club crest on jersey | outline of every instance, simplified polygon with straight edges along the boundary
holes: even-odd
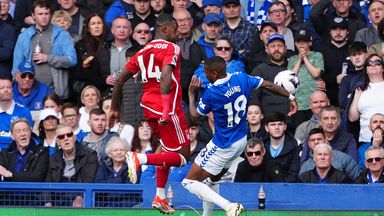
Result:
[[[206,106],[203,102],[201,98],[200,97],[199,106],[204,110],[205,110],[205,106]]]

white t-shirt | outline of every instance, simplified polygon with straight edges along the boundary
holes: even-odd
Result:
[[[85,107],[84,106],[79,109],[80,118],[79,123],[79,127],[82,131],[86,132],[90,132],[91,130],[90,126],[88,125],[89,115],[90,114],[85,111]]]

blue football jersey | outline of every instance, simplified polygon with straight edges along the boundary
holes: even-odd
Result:
[[[247,133],[247,127],[246,116],[248,99],[253,89],[262,86],[263,78],[250,76],[244,73],[236,73],[232,74],[227,74],[227,77],[216,81],[215,83],[208,85],[208,87],[201,97],[196,110],[202,115],[206,115],[212,111],[214,116],[214,122],[215,132],[213,139],[214,144],[221,148],[225,148],[244,137]]]

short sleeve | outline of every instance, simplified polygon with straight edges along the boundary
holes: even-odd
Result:
[[[178,61],[179,61],[179,57],[181,56],[181,50],[179,46],[175,44],[171,43],[169,43],[165,53],[163,57],[163,65],[161,66],[170,65],[176,66]]]
[[[203,94],[198,103],[197,107],[197,111],[198,111],[200,115],[206,115],[211,112],[212,108],[210,101],[209,102],[208,90],[206,90]]]
[[[140,56],[141,52],[137,52],[131,60],[127,62],[125,66],[127,68],[125,69],[129,71],[133,74],[136,74],[140,69],[138,60],[138,56]],[[144,65],[144,62],[143,63]]]

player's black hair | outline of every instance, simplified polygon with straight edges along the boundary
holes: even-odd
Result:
[[[162,13],[164,14],[161,14],[157,17],[156,22],[156,28],[162,25],[167,24],[172,22],[176,22],[175,18],[172,16],[168,14]]]
[[[271,122],[282,122],[286,123],[286,117],[283,113],[279,112],[273,112],[266,114],[264,117],[265,124],[267,124]]]
[[[222,57],[218,56],[215,56],[210,58],[206,60],[205,60],[204,64],[206,68],[208,68],[210,70],[215,70],[218,74],[222,74],[226,73],[226,63],[224,59]]]

